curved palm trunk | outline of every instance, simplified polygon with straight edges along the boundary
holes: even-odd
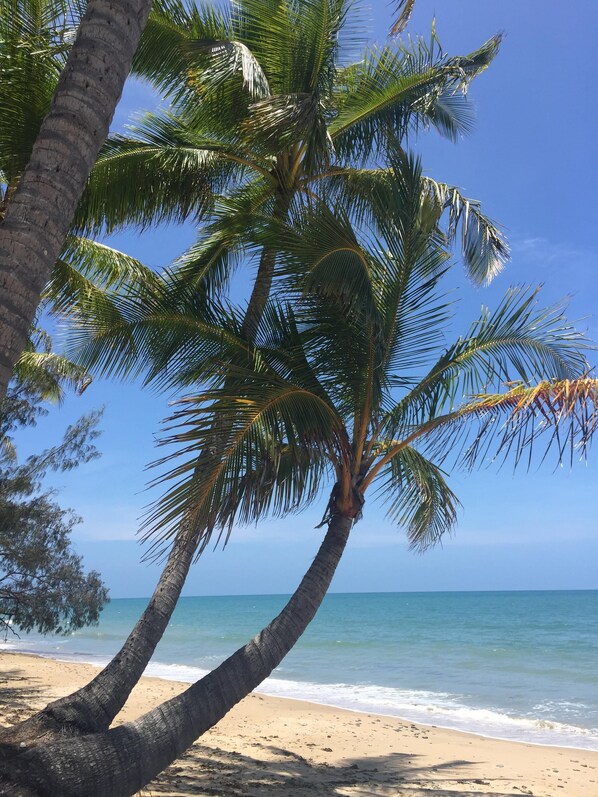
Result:
[[[143,673],[167,627],[178,601],[198,544],[198,535],[191,533],[182,525],[154,592],[146,608],[121,649],[106,667],[88,684],[75,692],[48,705],[42,710],[17,726],[0,732],[0,743],[30,743],[49,741],[54,736],[65,733],[71,736],[107,730]],[[276,254],[269,250],[263,250],[255,282],[242,326],[242,335],[249,340],[254,340],[271,290]],[[288,211],[289,199],[281,195],[274,215],[283,216]]]
[[[266,678],[295,644],[313,618],[327,591],[348,539],[353,520],[347,516],[336,515],[331,519],[327,533],[315,558],[295,592],[279,615],[255,637],[226,660],[221,665],[180,695],[168,701],[135,721],[100,734],[94,734],[31,749],[6,758],[0,783],[14,796],[29,797],[47,795],[55,797],[121,797],[134,794],[191,745],[193,741],[214,725],[234,706]]]
[[[103,670],[89,683],[75,692],[50,704],[27,720],[14,727],[5,729],[0,734],[0,744],[7,742],[11,744],[51,741],[54,736],[66,734],[70,736],[89,733],[95,733],[108,729],[142,675],[168,625],[179,598],[197,547],[196,537],[192,534],[179,532],[150,601],[120,650]]]
[[[5,395],[14,365],[24,348],[29,328],[40,300],[40,296],[62,247],[90,171],[105,138],[151,6],[151,0],[90,0],[64,70],[60,77],[50,110],[39,131],[30,160],[0,224],[0,397]]]

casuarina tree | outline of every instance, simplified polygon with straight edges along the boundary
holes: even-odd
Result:
[[[107,592],[96,572],[84,573],[81,559],[71,548],[70,533],[79,520],[71,510],[65,510],[57,504],[53,491],[42,485],[48,472],[69,470],[98,456],[94,443],[99,413],[92,413],[68,427],[61,442],[21,461],[12,436],[22,428],[35,426],[47,414],[46,401],[60,401],[66,388],[84,389],[89,382],[88,375],[78,366],[52,351],[49,337],[36,328],[28,341],[26,350],[19,359],[7,394],[0,404],[0,633],[10,634],[35,629],[42,633],[53,632],[64,633],[98,621],[100,611],[107,598]]]

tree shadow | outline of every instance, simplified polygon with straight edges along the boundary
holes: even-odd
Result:
[[[315,795],[321,797],[439,797],[520,797],[527,792],[521,788],[515,791],[505,783],[504,777],[481,779],[472,762],[464,760],[448,760],[439,764],[421,766],[416,755],[396,753],[384,756],[346,759],[342,765],[314,762],[283,748],[256,742],[254,755],[196,744],[148,785],[142,793],[148,797],[174,797],[178,795],[193,795],[199,797],[279,797],[283,795]]]
[[[18,668],[0,671],[0,715],[5,723],[9,725],[17,723],[30,714],[44,693],[42,689],[31,684],[31,678]]]

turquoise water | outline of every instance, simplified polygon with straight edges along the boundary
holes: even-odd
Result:
[[[321,610],[294,650],[261,688],[265,693],[297,698],[358,710],[392,715],[425,723],[529,742],[598,749],[598,591],[512,592],[334,594],[327,596]],[[285,596],[184,597],[147,673],[190,682],[207,672],[259,630],[284,606]],[[104,663],[116,651],[146,603],[142,599],[115,600],[105,608],[99,627],[84,629],[64,638],[25,635],[19,640],[7,639],[7,647],[59,658]]]

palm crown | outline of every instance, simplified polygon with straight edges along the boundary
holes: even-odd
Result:
[[[161,297],[105,297],[110,312],[127,321],[126,332],[107,333],[105,324],[83,319],[75,339],[83,360],[115,371],[132,367],[143,350],[150,373],[171,384],[203,385],[182,401],[172,419],[166,442],[177,446],[179,458],[164,477],[172,485],[149,516],[148,535],[159,532],[155,543],[160,549],[183,515],[202,531],[200,550],[216,531],[226,538],[235,521],[253,522],[269,512],[284,514],[304,508],[327,484],[334,483],[327,515],[360,516],[366,490],[374,484],[387,502],[389,517],[407,528],[412,544],[426,547],[453,526],[458,503],[441,470],[446,459],[471,466],[490,455],[514,453],[516,463],[540,435],[558,444],[558,453],[583,451],[596,426],[597,381],[586,378],[585,341],[564,318],[560,307],[538,310],[534,291],[511,290],[495,312],[485,309],[466,334],[447,347],[442,342],[450,308],[439,292],[449,257],[440,223],[444,205],[425,178],[418,160],[404,156],[394,160],[385,177],[384,202],[392,201],[392,214],[384,230],[364,226],[357,237],[342,207],[332,209],[315,200],[278,235],[281,242],[280,276],[285,288],[285,302],[269,302],[257,329],[254,345],[244,339],[242,313],[216,302],[192,304],[196,293],[189,284],[184,291],[174,277],[177,307],[164,311],[171,286],[166,278]],[[122,344],[118,357],[114,343],[120,337]],[[171,453],[160,462],[171,467]]]
[[[306,0],[284,3],[279,0],[244,0],[223,8],[165,0],[155,6],[136,57],[135,72],[150,81],[170,104],[168,108],[143,117],[129,128],[129,135],[114,135],[107,143],[93,173],[79,213],[79,227],[91,233],[131,224],[142,228],[155,222],[191,219],[204,222],[198,240],[175,265],[179,281],[191,283],[207,297],[218,293],[240,258],[259,261],[253,317],[246,320],[245,333],[251,333],[269,293],[278,252],[278,225],[294,218],[311,204],[342,203],[352,224],[367,218],[383,225],[389,213],[383,197],[392,159],[405,150],[408,134],[430,124],[453,139],[469,127],[471,119],[466,93],[469,82],[488,66],[498,49],[498,36],[467,56],[450,58],[443,54],[434,35],[429,44],[420,39],[404,42],[394,39],[382,46],[361,50],[352,4],[344,0]],[[465,258],[471,277],[480,284],[492,278],[506,259],[507,247],[499,231],[482,213],[478,203],[469,201],[453,187],[430,180],[429,185],[450,215],[449,235],[461,232]]]

